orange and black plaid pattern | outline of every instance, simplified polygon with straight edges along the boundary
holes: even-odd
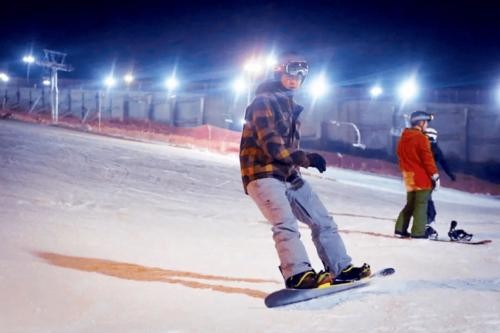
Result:
[[[309,163],[306,152],[299,150],[298,145],[300,137],[298,117],[303,108],[283,92],[267,92],[256,96],[252,103],[247,107],[245,115],[245,124],[243,128],[240,146],[240,165],[243,184],[245,191],[248,184],[256,179],[273,177],[284,181],[296,173],[299,166],[308,167]]]

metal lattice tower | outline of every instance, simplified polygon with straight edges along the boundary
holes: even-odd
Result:
[[[50,69],[51,102],[52,120],[57,123],[59,114],[58,110],[59,102],[58,77],[58,71],[63,71],[68,72],[73,71],[73,67],[65,63],[67,53],[44,49],[44,60],[35,62],[37,65]]]

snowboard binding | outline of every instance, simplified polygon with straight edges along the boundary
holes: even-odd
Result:
[[[456,229],[458,223],[454,220],[452,220],[450,225],[450,229],[448,233],[448,237],[449,236],[451,241],[467,241],[467,242],[471,240],[474,234],[470,234],[461,229]]]

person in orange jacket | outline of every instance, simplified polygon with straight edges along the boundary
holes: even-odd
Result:
[[[427,223],[427,214],[428,202],[432,189],[437,190],[439,187],[439,174],[432,153],[430,143],[424,132],[428,126],[428,123],[433,119],[433,115],[423,111],[416,111],[411,114],[410,118],[411,128],[406,128],[402,134],[397,147],[397,154],[399,159],[399,163],[407,193],[407,203],[398,216],[395,228],[395,234],[402,237],[423,238],[427,238],[425,231],[425,227]],[[413,219],[411,234],[407,231],[412,217]]]

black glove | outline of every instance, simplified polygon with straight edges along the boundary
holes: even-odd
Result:
[[[452,181],[456,181],[456,176],[453,174],[451,174],[450,177]]]
[[[326,169],[326,162],[324,158],[319,154],[315,153],[310,153],[306,155],[309,161],[310,165],[310,166],[314,167],[318,169],[320,173],[324,172]]]

